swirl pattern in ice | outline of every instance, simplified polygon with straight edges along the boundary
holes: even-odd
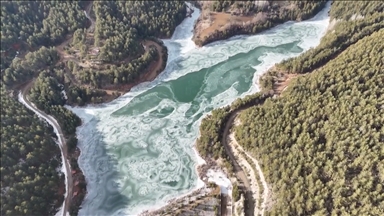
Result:
[[[229,104],[237,98],[258,91],[258,87],[254,84],[259,76],[274,64],[286,58],[298,55],[304,51],[318,44],[328,25],[328,7],[311,20],[299,23],[289,22],[256,36],[239,36],[225,41],[217,42],[202,48],[196,49],[190,40],[193,23],[199,13],[196,8],[192,18],[187,18],[178,28],[173,38],[165,41],[169,51],[169,61],[165,70],[154,82],[141,84],[119,99],[99,107],[70,108],[84,119],[84,124],[78,131],[79,143],[82,153],[79,159],[79,163],[86,177],[88,192],[79,215],[129,215],[164,204],[169,199],[192,190],[197,184],[197,175],[195,171],[196,157],[192,147],[198,135],[198,127],[202,118],[213,109]]]

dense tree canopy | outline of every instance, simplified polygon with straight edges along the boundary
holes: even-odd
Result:
[[[139,51],[141,51],[141,47],[139,39],[150,37],[157,37],[159,38],[170,37],[178,24],[185,18],[186,10],[185,2],[175,1],[170,2],[166,1],[94,1],[96,21],[95,36],[95,46],[101,46],[99,59],[110,62],[111,61],[121,60],[129,56],[136,56]]]
[[[9,68],[6,69],[2,75],[3,81],[8,85],[13,85],[20,84],[39,74],[39,70],[49,67],[54,66],[60,57],[55,48],[51,48],[41,47],[40,49],[34,52],[30,52],[26,55],[24,59],[19,58],[15,58],[12,62]]]
[[[125,32],[133,32],[133,36],[145,38],[145,37],[154,36],[159,38],[166,37],[170,37],[177,25],[185,18],[186,8],[184,2],[174,1],[115,1],[95,1],[96,27],[96,33],[100,39],[107,39],[114,36],[117,36]]]
[[[201,155],[205,158],[212,158],[216,159],[221,158],[226,158],[227,154],[225,152],[224,148],[221,143],[221,139],[226,124],[231,114],[241,109],[262,103],[273,94],[269,93],[255,93],[257,94],[250,95],[243,98],[240,98],[235,101],[229,106],[213,110],[212,114],[203,119],[200,126],[200,136],[196,143],[197,149]]]
[[[314,72],[296,79],[280,97],[271,97],[262,103],[247,99],[254,103],[250,109],[244,101],[238,100],[228,107],[215,110],[203,120],[200,129],[201,135],[196,145],[203,155],[211,155],[217,157],[226,157],[219,142],[228,117],[237,109],[248,109],[240,114],[241,125],[235,127],[237,141],[259,161],[267,181],[272,190],[273,207],[267,215],[384,215],[384,189],[382,183],[384,179],[384,114],[384,94],[383,53],[384,47],[381,41],[384,36],[382,21],[382,2],[350,2],[344,8],[345,2],[335,1],[330,9],[332,18],[342,19],[326,34],[318,47],[296,58],[287,60],[270,71],[260,82],[263,86],[263,92],[271,92],[277,80],[283,76],[285,71],[302,73]],[[319,68],[313,72],[313,68]]]
[[[92,86],[97,88],[101,88],[106,85],[117,84],[122,84],[131,83],[138,78],[141,74],[147,67],[151,63],[159,58],[158,53],[155,47],[150,47],[148,52],[147,52],[139,58],[133,60],[127,64],[123,64],[120,66],[113,65],[108,69],[102,71],[90,68],[75,70],[75,75],[79,81],[83,84],[88,84]]]
[[[24,106],[9,96],[3,87],[1,89],[1,157],[1,215],[54,215],[57,210],[56,208],[60,206],[64,197],[58,195],[60,184],[63,188],[64,177],[63,174],[59,175],[58,170],[61,165],[61,157],[59,148],[52,138],[54,135],[52,127],[46,125],[31,111],[27,110]]]
[[[384,3],[380,1],[355,1],[351,3],[347,4],[345,2],[341,1],[333,1],[332,4],[329,14],[332,19],[343,20],[351,20],[355,19],[352,17],[358,18],[359,16],[366,17],[370,16],[376,13],[377,12],[383,12],[384,8]]]
[[[167,59],[167,49],[156,37],[170,37],[177,25],[184,19],[186,11],[184,2],[174,1],[170,2],[96,1],[92,3],[83,1],[63,2],[14,2],[1,2],[1,85],[5,84],[8,90],[22,88],[24,83],[34,82],[29,94],[31,101],[41,110],[56,118],[67,139],[68,153],[72,168],[80,173],[74,153],[77,144],[76,129],[82,121],[70,111],[64,108],[65,103],[84,105],[89,102],[102,103],[107,92],[96,88],[121,84],[133,84],[161,58],[163,62],[155,70],[163,70]],[[64,179],[59,175],[60,156],[58,147],[52,139],[52,129],[41,122],[12,98],[8,96],[9,92],[2,87],[1,98],[2,104],[5,109],[2,113],[1,131],[2,145],[1,159],[2,163],[1,197],[2,203],[2,214],[11,215],[53,215],[64,198],[58,195],[64,193],[65,188],[59,189],[59,184],[63,185]],[[77,176],[76,181],[80,180],[81,192],[72,201],[70,210],[71,214],[77,214],[84,192],[85,185],[83,177]],[[145,48],[142,44],[143,40],[155,41],[156,46],[152,45]],[[93,22],[95,18],[95,32],[92,27]]]
[[[250,108],[241,114],[242,125],[236,128],[236,139],[261,162],[263,171],[273,189],[274,198],[276,202],[269,215],[337,215],[341,214],[356,215],[384,215],[384,209],[384,149],[384,76],[383,72],[384,46],[382,42],[384,35],[383,29],[361,40],[347,49],[337,57],[318,70],[307,76],[298,78],[280,98],[267,100],[263,105]]]
[[[16,89],[33,80],[34,84],[30,91],[29,97],[38,108],[56,118],[67,138],[68,154],[72,168],[80,173],[74,153],[77,144],[76,129],[82,121],[70,111],[62,107],[66,103],[84,105],[89,102],[96,103],[103,102],[106,92],[96,88],[108,85],[131,84],[148,71],[156,60],[162,59],[161,66],[155,70],[163,70],[167,59],[167,49],[156,37],[170,37],[176,27],[185,18],[186,8],[184,2],[174,1],[170,2],[148,1],[143,2],[123,1],[96,1],[92,3],[83,1],[63,2],[14,2],[1,2],[1,82],[9,89]],[[41,122],[12,98],[8,96],[8,92],[3,87],[1,91],[2,113],[1,132],[2,144],[1,158],[2,166],[1,191],[2,215],[54,215],[63,200],[64,186],[64,179],[58,168],[60,164],[60,151],[52,139],[52,129]],[[81,191],[72,201],[69,212],[76,215],[85,193],[85,184],[83,176],[77,176],[75,181],[80,181]],[[156,45],[145,48],[141,43],[145,39],[155,41]],[[95,18],[95,31],[89,26],[93,24]],[[163,49],[157,51],[157,45]],[[67,92],[65,97],[63,91]]]
[[[63,107],[65,103],[66,99],[62,93],[62,88],[59,84],[57,80],[54,76],[50,76],[47,71],[43,71],[36,80],[35,84],[32,88],[30,94],[31,100],[35,103],[37,107],[45,112],[45,113],[53,115],[58,121],[65,135],[69,136],[75,134],[77,125],[78,127],[81,123],[81,119],[69,110]]]
[[[37,76],[44,69],[54,70],[59,64],[62,75],[54,77],[62,85],[73,94],[69,95],[68,102],[79,104],[90,102],[102,102],[106,93],[96,89],[108,86],[116,86],[120,84],[131,84],[137,81],[144,73],[148,72],[152,63],[161,57],[164,66],[167,59],[167,49],[157,37],[170,37],[178,24],[184,19],[186,12],[185,2],[174,1],[170,2],[148,1],[96,1],[94,2],[71,2],[60,3],[54,2],[30,3],[8,2],[2,8],[2,21],[17,22],[17,26],[2,23],[2,56],[8,59],[1,72],[2,79],[7,86],[14,87]],[[145,48],[142,44],[145,39],[154,41],[162,48],[162,54],[153,45]],[[85,10],[95,21],[95,31],[87,30],[89,22]],[[36,14],[32,15],[25,8],[34,8]],[[60,45],[52,48],[38,47],[43,45]],[[17,56],[11,55],[10,50],[17,51]],[[28,52],[26,46],[35,51]],[[50,77],[56,73],[47,73]],[[73,38],[68,37],[73,33]],[[65,16],[64,11],[69,12]],[[42,41],[33,43],[30,41]],[[30,15],[33,19],[29,19]]]
[[[18,50],[27,50],[41,46],[48,46],[56,44],[62,41],[67,34],[73,32],[79,28],[85,27],[87,19],[82,11],[86,3],[83,1],[66,2],[54,1],[4,1],[1,5],[1,51],[7,54],[2,55],[1,69],[6,69]]]

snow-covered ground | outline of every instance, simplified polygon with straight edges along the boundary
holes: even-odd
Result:
[[[229,180],[224,172],[220,170],[215,170],[209,169],[207,172],[208,182],[212,182],[219,186],[220,186],[221,192],[221,193],[226,194],[228,194],[230,197],[232,193],[232,185],[230,180]]]

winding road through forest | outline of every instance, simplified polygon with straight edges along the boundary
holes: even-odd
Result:
[[[236,123],[236,119],[240,113],[246,109],[250,108],[250,106],[246,106],[236,111],[232,112],[225,124],[225,127],[222,135],[221,142],[224,147],[227,154],[232,162],[235,173],[237,177],[243,185],[245,192],[245,216],[251,216],[264,215],[265,211],[273,204],[271,198],[271,192],[265,179],[265,177],[258,162],[255,158],[242,148],[242,147],[236,140],[234,134],[231,130],[232,126]],[[274,95],[277,97],[281,96],[282,92],[284,92],[287,88],[292,79],[298,76],[296,73],[291,75],[285,75],[279,80],[274,84]],[[248,179],[243,167],[239,164],[246,165],[249,167],[254,167],[255,171],[254,175],[258,175],[260,182],[256,182],[256,189],[252,187],[251,181]],[[259,183],[261,183],[263,189],[263,193],[264,194],[260,195],[260,187]],[[242,154],[246,157],[251,160],[253,164],[248,163]],[[254,199],[254,193],[256,193],[256,200],[252,200]],[[262,202],[259,206],[260,200],[262,197]]]
[[[57,141],[61,151],[62,160],[65,171],[64,173],[66,180],[65,184],[66,186],[66,192],[62,208],[59,212],[60,215],[66,216],[70,206],[73,193],[73,176],[72,176],[70,164],[67,158],[67,149],[66,140],[64,136],[61,128],[56,119],[42,111],[37,108],[29,99],[27,95],[29,91],[33,85],[35,80],[32,80],[26,84],[21,90],[18,96],[18,100],[37,115],[42,118],[50,124],[54,129],[56,135],[58,139]],[[87,30],[92,32],[94,30],[95,22],[89,15],[93,2],[91,2],[87,7],[84,12],[86,17],[91,21],[91,25]],[[63,47],[67,45],[72,38],[72,36],[56,47],[56,48],[60,54],[62,61],[65,57],[65,53],[63,51]]]
[[[32,87],[35,81],[35,79],[28,82],[20,91],[18,96],[18,100],[37,115],[41,118],[45,119],[54,129],[56,135],[58,139],[57,141],[61,151],[62,160],[65,171],[64,172],[66,180],[65,183],[66,187],[66,191],[64,201],[61,210],[55,215],[61,215],[66,216],[69,210],[71,203],[73,192],[73,178],[69,161],[67,156],[67,148],[66,141],[61,128],[56,119],[42,111],[37,108],[29,99],[27,95],[29,91]],[[158,52],[159,56],[159,60],[153,65],[152,69],[149,73],[145,74],[145,81],[149,81],[154,79],[158,73],[156,73],[161,67],[163,62],[162,49],[160,45],[153,41],[146,40],[143,43],[146,52],[148,52],[151,45],[155,46]],[[60,60],[57,62],[59,63],[65,60],[72,60],[79,64],[79,61],[71,55],[64,52],[64,47],[72,40],[73,34],[64,41],[59,45],[55,47],[60,55]],[[90,20],[91,24],[87,31],[92,34],[94,30],[95,26],[95,20],[92,19],[89,14],[93,4],[91,1],[87,6],[84,11],[86,17]]]
[[[268,187],[261,169],[257,160],[247,153],[237,142],[235,138],[231,132],[231,129],[234,124],[236,118],[240,112],[247,108],[244,108],[239,110],[232,113],[228,119],[226,123],[222,138],[222,143],[232,163],[236,175],[243,184],[245,191],[245,216],[251,216],[264,215],[265,210],[268,199],[269,192]],[[233,152],[240,152],[244,154],[252,160],[257,171],[258,172],[254,174],[259,176],[263,188],[262,201],[261,206],[254,205],[259,203],[260,196],[259,189],[260,185],[256,182],[256,190],[251,187],[251,183],[252,179],[249,180],[246,173],[239,163],[243,162],[244,163],[248,164],[248,166],[252,166],[241,155],[238,155],[238,160]],[[258,200],[253,200],[255,192]]]
[[[232,162],[233,168],[236,175],[241,182],[240,182],[245,189],[245,215],[248,216],[253,216],[254,214],[254,209],[255,207],[251,190],[251,185],[248,179],[246,174],[236,159],[235,155],[233,153],[229,144],[228,136],[230,129],[233,124],[234,120],[236,116],[239,111],[232,113],[227,122],[224,131],[222,138],[222,143],[224,147],[227,154]]]
[[[23,87],[18,96],[19,101],[41,118],[45,119],[54,129],[56,135],[58,139],[57,141],[60,147],[63,164],[65,170],[64,174],[66,179],[66,194],[65,199],[62,206],[61,212],[63,216],[66,216],[69,208],[72,196],[73,182],[71,171],[70,164],[67,158],[67,148],[66,141],[60,126],[55,119],[51,116],[40,110],[28,99],[27,95],[34,83],[34,79]]]

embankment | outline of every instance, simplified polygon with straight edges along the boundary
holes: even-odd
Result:
[[[288,21],[301,21],[309,19],[314,16],[326,6],[326,1],[312,2],[307,2],[305,6],[286,1],[276,2],[272,6],[270,2],[266,1],[261,5],[255,5],[259,3],[247,3],[249,7],[255,7],[250,11],[243,6],[239,6],[235,3],[228,6],[224,3],[215,3],[203,1],[194,3],[203,11],[200,16],[195,25],[194,31],[193,40],[200,47],[213,42],[230,38],[230,36],[256,34]],[[218,8],[222,8],[219,13]]]

